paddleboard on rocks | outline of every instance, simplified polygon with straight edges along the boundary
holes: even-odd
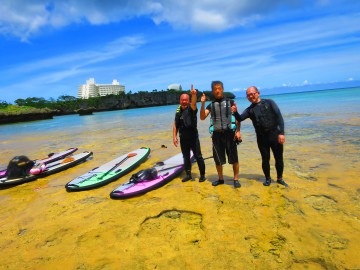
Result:
[[[119,178],[134,169],[142,163],[149,156],[150,152],[150,148],[143,147],[118,157],[117,158],[90,171],[74,179],[65,185],[66,191],[78,191],[87,190],[99,187],[107,184]]]
[[[85,152],[65,157],[62,159],[51,162],[46,163],[36,163],[25,176],[16,178],[9,178],[6,176],[0,177],[0,186],[5,186],[16,185],[35,180],[38,178],[47,176],[65,170],[81,163],[85,161],[94,154],[91,152],[85,151]]]
[[[35,163],[43,163],[45,164],[62,159],[78,150],[78,148],[70,148],[66,150],[56,153],[49,153],[47,157],[40,159],[34,160]],[[1,177],[5,175],[7,170],[7,166],[4,165],[0,167],[0,177]]]
[[[149,169],[140,171],[137,173],[132,175],[131,179],[127,182],[121,185],[110,193],[110,197],[114,199],[123,199],[141,195],[158,188],[164,185],[173,179],[181,173],[184,169],[184,164],[182,152],[168,159],[158,163],[153,167]],[[191,153],[191,161],[194,161],[193,153]]]

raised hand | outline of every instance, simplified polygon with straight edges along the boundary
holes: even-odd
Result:
[[[206,102],[206,97],[204,93],[203,94],[201,97],[201,102],[204,103]]]
[[[191,91],[190,89],[191,95],[196,95],[197,92],[195,88],[194,90],[193,84],[191,84]]]

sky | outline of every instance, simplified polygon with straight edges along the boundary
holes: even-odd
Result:
[[[201,91],[210,90],[211,80],[221,80],[224,84],[225,91],[242,94],[247,87],[254,85],[263,90],[285,88],[295,92],[298,86],[320,85],[332,83],[339,85],[360,81],[360,1],[354,0],[225,0],[69,0],[0,0],[0,100],[12,103],[17,99],[30,97],[57,98],[63,95],[77,96],[78,87],[92,77],[99,84],[110,84],[115,79],[125,86],[126,92],[165,90],[171,83],[181,84],[183,89],[190,89],[191,84]]]

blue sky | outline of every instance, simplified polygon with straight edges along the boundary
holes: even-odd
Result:
[[[141,0],[133,1],[97,0],[60,1],[2,0],[0,7],[0,69],[0,99],[11,103],[18,98],[40,97],[57,99],[61,95],[77,96],[78,85],[85,84],[88,78],[95,78],[96,83],[105,84],[115,79],[126,87],[126,92],[165,90],[169,84],[178,83],[188,90],[192,84],[201,91],[210,89],[211,80],[222,80],[226,91],[237,93],[254,84],[264,90],[273,88],[286,87],[290,89],[295,86],[318,85],[325,83],[343,83],[360,80],[360,1],[354,0],[271,0],[229,0],[225,1],[211,0]]]

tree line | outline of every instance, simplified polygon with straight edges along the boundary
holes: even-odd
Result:
[[[14,100],[15,106],[22,107],[30,107],[40,109],[46,108],[51,110],[74,111],[83,108],[98,108],[100,104],[107,99],[118,99],[130,98],[132,95],[140,97],[143,95],[159,94],[159,92],[165,92],[176,93],[180,95],[182,93],[189,93],[190,90],[181,90],[169,89],[165,91],[156,89],[151,92],[144,91],[140,91],[134,94],[130,91],[127,93],[121,92],[117,95],[113,94],[105,96],[91,97],[87,99],[78,98],[73,96],[67,95],[60,95],[57,99],[51,98],[47,99],[40,97],[31,97],[23,99],[22,98]],[[5,101],[0,100],[0,109],[5,109],[10,106],[14,107],[12,104]],[[200,100],[201,94],[204,93],[209,97],[213,96],[211,91],[205,91],[203,92],[198,92],[198,100]],[[231,93],[228,92],[223,94],[231,98],[235,96]]]

